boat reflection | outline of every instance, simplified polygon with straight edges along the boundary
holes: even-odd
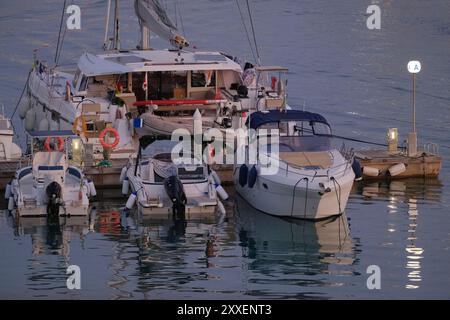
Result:
[[[245,255],[252,259],[262,260],[266,263],[272,263],[280,259],[280,255],[291,255],[291,263],[304,263],[307,269],[309,264],[320,263],[325,266],[334,265],[351,265],[354,261],[354,256],[352,242],[350,235],[348,222],[346,214],[326,220],[316,222],[293,219],[285,219],[264,214],[251,207],[242,197],[236,197],[235,204],[235,214],[238,222],[239,236]]]

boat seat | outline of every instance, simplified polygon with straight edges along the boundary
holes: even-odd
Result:
[[[67,164],[66,157],[65,153],[61,152],[38,152],[34,154],[33,163],[33,175],[38,178],[51,173],[53,174],[59,172],[61,173],[61,176],[64,176],[67,169]]]
[[[330,168],[332,164],[332,160],[331,156],[329,152],[280,152],[280,159],[291,165],[299,167],[320,167],[321,169],[325,169]]]

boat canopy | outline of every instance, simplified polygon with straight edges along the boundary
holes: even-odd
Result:
[[[172,150],[180,143],[179,141],[161,140],[156,140],[147,147],[142,151],[142,156],[147,157],[153,157],[159,154],[168,154],[172,153]]]
[[[136,51],[113,52],[97,55],[87,53],[83,54],[78,63],[78,67],[83,74],[87,76],[95,76],[121,74],[135,72],[182,71],[188,71],[193,70],[197,71],[222,70],[228,70],[242,73],[242,67],[237,63],[218,52],[193,52],[173,50],[134,50]]]
[[[28,133],[31,137],[36,138],[56,137],[69,138],[77,138],[78,136],[74,134],[71,130],[60,130],[58,131],[32,131]]]
[[[256,129],[265,124],[272,123],[294,121],[309,121],[321,123],[325,124],[329,126],[327,120],[320,114],[297,110],[288,110],[286,111],[272,110],[265,112],[256,112],[251,114],[247,120],[246,126],[252,129]]]

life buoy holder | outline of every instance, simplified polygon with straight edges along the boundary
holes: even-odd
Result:
[[[102,146],[107,149],[111,149],[116,148],[120,141],[120,136],[117,130],[113,128],[105,128],[100,134],[99,139]],[[108,133],[109,133],[113,134],[115,139],[113,143],[107,143],[105,140],[105,138]]]
[[[47,137],[44,143],[44,147],[46,151],[52,151],[52,149],[50,145],[52,139],[56,139],[57,141],[57,146],[55,149],[55,151],[63,151],[64,147],[64,141],[62,137]]]
[[[75,120],[72,127],[72,132],[75,134],[80,135],[82,132],[84,136],[85,134],[86,136],[87,128],[87,124],[85,118],[82,116],[78,116]],[[81,122],[81,130],[78,129],[79,123],[80,120]]]

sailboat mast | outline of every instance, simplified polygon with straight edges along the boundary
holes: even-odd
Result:
[[[120,50],[119,30],[119,11],[118,0],[115,0],[115,8],[114,15],[115,13],[114,22],[114,49],[116,50]]]
[[[105,25],[104,45],[104,49],[105,48],[107,47],[108,39],[109,28],[110,18],[111,4],[111,0],[108,0],[107,11],[107,13]]]
[[[150,49],[150,29],[142,24],[141,25],[141,37],[142,35],[141,42],[141,49],[145,50]]]

